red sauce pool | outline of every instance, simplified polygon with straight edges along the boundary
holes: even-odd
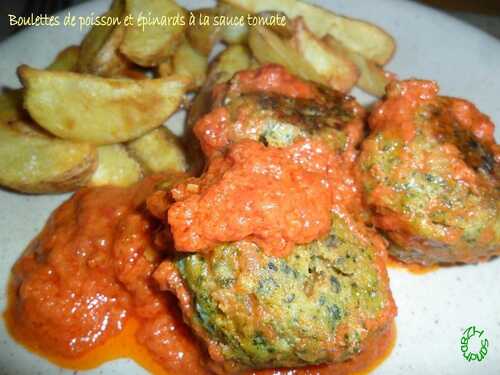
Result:
[[[8,291],[8,307],[3,316],[9,334],[20,344],[34,354],[45,359],[58,367],[78,371],[95,369],[108,362],[120,359],[130,359],[153,375],[177,375],[181,373],[169,371],[163,367],[145,346],[138,343],[136,336],[141,324],[137,318],[133,317],[128,318],[122,331],[81,356],[70,358],[48,353],[40,349],[36,341],[28,335],[23,334],[22,330],[16,329],[14,316],[15,291],[11,282]],[[378,367],[388,358],[395,346],[397,334],[396,326],[394,322],[385,333],[367,345],[366,350],[353,360],[343,363],[324,367],[320,369],[312,369],[265,370],[246,375],[366,375]]]

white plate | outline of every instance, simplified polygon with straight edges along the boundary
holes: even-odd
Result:
[[[390,269],[392,291],[399,309],[397,320],[398,332],[397,344],[391,355],[373,374],[455,374],[500,374],[500,258],[486,264],[447,268],[424,275],[413,275],[401,270]],[[500,125],[500,42],[470,26],[430,9],[406,1],[394,0],[363,1],[344,0],[326,1],[317,2],[346,15],[371,21],[383,27],[394,36],[398,44],[398,51],[388,67],[402,78],[417,77],[434,79],[440,82],[443,94],[468,98]],[[27,196],[0,191],[0,288],[0,310],[4,310],[6,282],[12,265],[30,240],[42,227],[51,211],[67,196]],[[18,87],[15,70],[18,65],[24,63],[37,67],[46,66],[59,50],[68,45],[79,42],[83,34],[78,29],[37,27],[20,33],[0,45],[0,84]],[[49,363],[29,353],[12,341],[0,323],[0,374],[71,374],[73,371],[61,371]],[[483,362],[468,362],[461,356],[460,341],[463,330],[472,324],[482,328],[490,344],[489,351]],[[131,361],[119,360],[108,364],[89,373],[140,374],[142,370]],[[72,15],[84,15],[103,13],[109,1],[93,1],[71,9]],[[204,6],[211,2],[181,1],[189,8]],[[355,91],[355,95],[364,103],[371,101],[368,96]]]

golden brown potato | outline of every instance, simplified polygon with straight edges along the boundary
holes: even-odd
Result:
[[[114,144],[112,145],[105,145],[97,147],[97,157],[98,155],[97,167],[92,175],[88,184],[90,186],[114,185],[117,186],[128,186],[140,180],[142,176],[142,169],[138,162],[128,154],[125,146],[118,144]]]
[[[185,172],[187,168],[186,158],[184,152],[180,143],[176,136],[164,127],[160,127],[129,143],[127,147],[130,153],[141,165],[147,173],[155,173],[169,171]]]
[[[359,76],[356,65],[343,54],[335,51],[309,31],[300,18],[294,22],[292,38],[288,40],[281,37],[267,28],[258,26],[252,27],[249,34],[249,44],[253,54],[260,63],[275,63],[283,65],[292,73],[304,79],[313,81],[338,90],[346,92],[355,84]]]
[[[251,64],[251,55],[248,49],[244,46],[235,44],[228,47],[221,52],[210,65],[209,74],[210,76],[214,76],[217,83],[228,81],[236,72],[250,68]]]
[[[361,55],[382,65],[388,62],[392,56],[395,50],[395,42],[392,36],[377,26],[367,22],[338,15],[321,7],[296,0],[223,0],[225,2],[249,12],[256,14],[262,12],[271,10],[283,12],[290,18],[303,17],[306,24],[314,34],[321,38],[328,34],[332,35],[343,44]]]
[[[0,121],[4,123],[9,123],[20,120],[24,120],[28,117],[23,108],[23,89],[4,89],[0,96]],[[79,46],[69,46],[58,53],[58,54],[54,60],[47,68],[47,70],[62,71],[71,71],[76,70],[76,67],[79,55]]]
[[[0,96],[0,122],[7,123],[14,121],[23,119],[24,117],[22,105],[23,101],[23,89],[5,89]]]
[[[29,131],[29,124],[23,123],[10,127],[0,122],[0,185],[15,190],[28,193],[50,193],[70,191],[85,185],[94,171],[96,164],[96,155],[95,148],[89,144],[73,142],[59,139],[39,133],[35,130]],[[18,131],[13,129],[22,129],[27,131]]]
[[[157,70],[157,76],[162,77],[162,78],[167,77],[173,74],[174,70],[173,63],[171,58],[169,58],[159,64],[156,70]]]
[[[186,89],[187,80],[177,76],[166,78],[146,80],[112,79],[67,72],[55,72],[35,69],[22,65],[18,70],[25,89],[24,106],[39,125],[51,133],[64,139],[88,142],[96,144],[108,144],[132,140],[159,126],[179,107]]]
[[[189,90],[194,90],[201,86],[206,78],[208,65],[208,58],[193,48],[188,41],[186,41],[180,45],[173,56],[173,66],[174,74],[187,77],[190,79]]]
[[[221,39],[225,42],[229,44],[243,44],[247,42],[249,29],[246,21],[246,17],[248,12],[242,10],[227,3],[222,2],[218,4],[218,14],[225,17],[229,20],[234,20],[231,25],[225,25],[221,27],[220,34]],[[244,20],[244,22],[239,22],[240,20]]]
[[[358,79],[359,75],[357,67],[348,57],[344,52],[332,49],[329,45],[314,35],[307,27],[300,16],[294,21],[292,42],[301,55],[313,68],[321,78],[320,82],[334,89],[344,92],[349,91],[355,84]]]
[[[69,46],[58,53],[58,54],[54,60],[47,68],[47,70],[62,71],[76,71],[77,69],[80,53],[80,47],[76,46]]]
[[[259,26],[250,27],[249,38],[249,46],[254,56],[261,64],[270,63],[280,64],[287,68],[291,73],[299,76],[304,79],[319,82],[323,82],[323,78],[288,40],[284,40],[267,28]]]
[[[383,70],[381,66],[375,62],[352,50],[346,47],[330,35],[326,35],[323,39],[332,49],[339,53],[344,53],[357,67],[360,73],[360,76],[356,84],[359,87],[368,93],[381,98],[385,93],[385,87],[391,80],[391,74]]]
[[[81,44],[80,56],[78,62],[78,70],[83,73],[88,73],[108,77],[116,76],[129,67],[130,63],[119,53],[118,49],[124,37],[125,29],[124,25],[99,26],[95,25],[87,34]],[[114,0],[109,11],[103,15],[111,18],[123,21],[123,16],[125,5],[123,0]]]
[[[214,17],[217,16],[217,8],[203,8],[191,12],[195,17],[196,21],[194,25],[189,25],[186,31],[186,35],[188,40],[194,49],[207,56],[208,56],[212,50],[213,46],[220,40],[220,35],[221,27],[215,24]],[[199,21],[207,20],[206,24]]]
[[[186,15],[184,10],[172,0],[126,0],[125,13],[132,16],[134,23],[125,28],[125,34],[122,42],[120,46],[120,51],[132,61],[137,64],[146,67],[156,66],[174,52],[178,45],[182,41],[186,23]]]

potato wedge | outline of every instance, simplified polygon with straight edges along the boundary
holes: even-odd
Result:
[[[34,69],[27,66],[22,66],[17,70],[25,88],[24,106],[39,125],[51,133],[64,139],[100,144],[120,143],[134,139],[159,126],[179,107],[186,89],[187,81],[183,77],[174,76],[167,78],[142,80],[112,79],[67,72],[55,72]]]
[[[225,0],[223,1],[243,10],[256,14],[261,12],[270,10],[283,12],[290,18],[303,17],[306,24],[312,32],[321,38],[328,34],[332,35],[343,44],[361,55],[382,65],[388,62],[392,56],[395,50],[395,42],[392,36],[379,27],[367,22],[338,15],[321,7],[296,0]]]
[[[76,71],[78,67],[78,63],[80,54],[80,46],[69,46],[58,53],[58,54],[54,60],[47,68],[47,70],[60,71]]]
[[[300,16],[294,22],[294,33],[292,42],[299,52],[305,59],[321,77],[322,84],[343,92],[349,91],[355,84],[358,80],[359,74],[357,66],[351,61],[343,51],[335,50],[323,41],[315,36],[307,27]]]
[[[222,51],[211,64],[209,71],[209,75],[214,76],[217,83],[225,82],[231,79],[236,72],[250,68],[251,62],[251,55],[248,49],[244,46],[234,44],[236,45],[231,45]]]
[[[125,25],[117,25],[106,26],[102,25],[93,27],[87,34],[81,44],[80,57],[78,63],[78,71],[82,73],[88,73],[107,77],[118,76],[120,72],[128,68],[130,64],[123,55],[119,53],[118,49],[125,35]],[[114,0],[109,11],[103,15],[123,22],[122,18],[125,8],[124,0]]]
[[[186,157],[180,142],[176,136],[171,131],[165,127],[160,127],[127,144],[127,148],[132,156],[138,161],[147,173],[156,173],[168,171],[185,172],[187,169]]]
[[[126,76],[128,71],[132,69],[132,64],[119,51],[119,47],[125,34],[125,26],[121,25],[114,28],[100,48],[86,66],[80,66],[79,72],[97,75],[104,77],[119,77]]]
[[[171,58],[169,58],[159,64],[156,69],[158,78],[159,77],[167,77],[173,74],[174,70],[173,63]]]
[[[139,181],[142,177],[142,171],[141,167],[137,161],[129,155],[125,147],[120,144],[115,144],[111,145],[105,145],[97,147],[97,154],[98,158],[97,167],[92,175],[88,184],[90,186],[112,185],[117,186],[128,186]]]
[[[20,120],[26,117],[22,106],[23,102],[23,89],[4,89],[0,97],[0,122],[8,123],[13,121]]]
[[[173,59],[173,63],[174,73],[178,75],[188,77],[190,81],[188,88],[190,90],[196,89],[202,85],[206,77],[208,65],[208,57],[202,54],[191,46],[189,42],[184,41],[175,52]]]
[[[96,155],[95,148],[88,144],[62,140],[36,133],[19,132],[0,122],[0,185],[15,190],[28,193],[50,193],[71,191],[85,185],[94,171],[96,164]]]
[[[12,89],[4,88],[2,93],[0,95],[0,122],[9,123],[14,121],[25,120],[29,117],[23,107],[23,89]],[[79,46],[69,46],[58,53],[58,54],[54,60],[47,68],[47,70],[62,71],[75,71],[79,55]]]
[[[24,120],[28,117],[23,107],[23,89],[12,89],[4,88],[0,96],[0,122],[9,123],[15,121]],[[72,71],[76,69],[79,53],[79,46],[70,46],[59,52],[55,59],[47,68],[47,70],[62,71]]]
[[[137,64],[142,66],[149,67],[156,66],[167,57],[173,53],[182,39],[186,25],[186,15],[184,10],[172,0],[126,0],[125,10],[126,14],[133,16],[134,24],[126,27],[124,38],[120,46],[120,51],[132,61]],[[152,20],[156,24],[149,24]]]
[[[215,24],[214,19],[217,15],[217,8],[204,8],[191,11],[191,14],[194,15],[196,22],[193,24],[188,26],[186,32],[186,36],[191,46],[204,55],[208,56],[216,43],[220,40],[220,33],[221,27]]]
[[[254,56],[261,64],[270,63],[280,64],[286,67],[290,72],[307,80],[323,83],[324,79],[309,63],[290,42],[281,38],[267,28],[259,26],[250,27],[249,38],[249,46]]]
[[[229,20],[234,20],[231,25],[225,25],[221,27],[220,34],[221,39],[225,42],[229,44],[242,44],[247,42],[249,28],[246,22],[246,17],[248,13],[242,10],[227,3],[222,2],[218,4],[218,14],[225,17]],[[243,19],[245,22],[238,22]]]
[[[356,52],[344,46],[331,35],[326,35],[323,39],[331,48],[340,53],[344,53],[357,66],[360,73],[360,77],[356,84],[363,90],[370,94],[381,98],[385,93],[385,87],[391,80],[391,73],[384,71],[382,67],[373,61],[368,59]]]

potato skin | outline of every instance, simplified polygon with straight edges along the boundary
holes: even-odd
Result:
[[[0,185],[16,191],[33,194],[56,193],[71,191],[86,185],[96,168],[97,158],[95,147],[89,144],[72,142],[55,138],[41,132],[31,123],[20,121],[14,121],[8,125],[0,122]]]
[[[377,250],[363,239],[352,233],[351,228],[341,216],[334,214],[331,232],[327,237],[304,246],[299,246],[286,258],[267,257],[256,245],[240,242],[219,246],[207,256],[197,254],[184,257],[176,262],[176,267],[189,292],[192,312],[184,315],[188,323],[200,337],[207,341],[211,353],[216,352],[225,367],[233,369],[281,367],[296,367],[348,360],[362,350],[364,340],[383,331],[392,322],[395,310],[383,261],[383,253]]]
[[[387,99],[376,107],[370,118],[371,134],[363,143],[359,164],[366,200],[375,214],[375,224],[384,231],[393,243],[390,253],[404,262],[414,262],[426,265],[438,263],[475,263],[500,253],[500,237],[499,152],[493,136],[493,123],[466,100],[437,96],[437,84],[426,81],[401,81],[388,86]]]

